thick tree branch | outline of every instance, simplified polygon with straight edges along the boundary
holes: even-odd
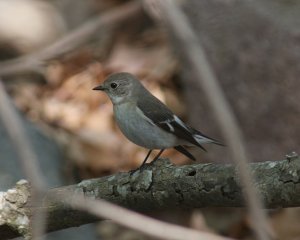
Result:
[[[240,207],[245,205],[240,187],[240,181],[236,173],[236,168],[230,164],[200,164],[181,166],[174,166],[167,160],[162,159],[148,166],[143,172],[136,172],[132,175],[126,172],[96,179],[85,180],[78,184],[49,190],[44,200],[42,205],[48,214],[48,224],[47,231],[54,231],[65,228],[77,226],[95,221],[96,218],[74,209],[70,209],[70,204],[75,195],[79,193],[85,196],[104,199],[111,202],[139,211],[179,208],[188,209],[212,206],[227,207]],[[295,154],[282,161],[270,161],[251,164],[251,170],[256,178],[255,185],[260,193],[263,201],[266,208],[289,207],[300,206],[300,158]],[[8,231],[7,227],[4,223],[0,228],[0,236],[16,236],[14,235],[8,235]],[[30,215],[35,208],[27,207],[25,209]],[[2,218],[0,210],[0,220]],[[38,207],[39,203],[34,204]],[[56,199],[64,199],[59,201]]]

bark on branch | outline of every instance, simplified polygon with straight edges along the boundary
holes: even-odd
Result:
[[[133,174],[125,172],[112,175],[96,179],[85,180],[78,184],[52,189],[48,191],[42,204],[38,203],[30,203],[31,206],[37,206],[41,205],[47,212],[48,216],[47,231],[54,231],[84,224],[95,221],[96,218],[75,209],[70,209],[70,203],[72,203],[72,196],[79,193],[92,198],[99,198],[139,211],[143,211],[163,209],[180,208],[188,209],[212,206],[229,207],[240,207],[244,206],[243,196],[235,166],[228,164],[199,164],[180,166],[175,166],[165,159],[160,159],[153,164],[149,164],[143,172],[138,171]],[[251,164],[251,170],[255,178],[255,185],[260,193],[263,201],[266,208],[289,207],[300,206],[300,158],[295,154],[282,161],[270,161]],[[9,228],[4,220],[0,222],[0,239],[4,239],[8,237],[16,236],[16,232]],[[35,208],[28,206],[23,206],[22,214],[27,212],[29,219]],[[0,204],[0,220],[3,217]],[[62,197],[67,193],[69,198]],[[53,200],[55,199],[62,199],[61,201]],[[13,228],[17,229],[15,225]]]

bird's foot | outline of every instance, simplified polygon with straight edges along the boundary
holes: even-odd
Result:
[[[142,165],[137,168],[133,170],[129,171],[130,176],[131,176],[136,172],[140,171],[141,172],[145,170],[150,164],[144,164]]]
[[[147,169],[154,165],[157,161],[157,160],[161,158],[157,158],[155,159],[149,163],[145,163],[140,166],[137,168],[133,170],[129,171],[131,177],[135,172],[141,171],[139,172],[142,172]]]

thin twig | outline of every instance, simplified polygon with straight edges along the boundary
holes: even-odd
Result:
[[[113,221],[118,224],[127,227],[156,238],[168,240],[193,240],[197,239],[202,240],[228,240],[231,238],[222,237],[212,233],[202,232],[194,230],[168,223],[163,222],[143,215],[126,209],[124,208],[100,199],[96,200],[89,198],[84,197],[78,194],[73,194],[71,202],[70,200],[70,205],[76,209],[83,210],[91,214],[101,218],[114,220]],[[71,197],[67,194],[65,195],[60,195],[60,197],[68,198]]]
[[[40,171],[37,157],[32,148],[30,142],[20,119],[20,117],[17,113],[6,92],[3,84],[0,78],[0,117],[10,138],[18,156],[20,160],[20,163],[28,180],[30,180],[32,188],[31,197],[32,195],[32,202],[40,202],[43,196],[46,189],[46,185]],[[45,212],[37,210],[32,217],[32,235],[33,239],[40,239],[44,232],[45,224]]]
[[[260,240],[266,240],[270,239],[268,233],[271,233],[270,228],[267,223],[267,219],[265,214],[262,210],[262,204],[258,195],[252,183],[252,177],[247,164],[248,162],[248,155],[246,151],[242,134],[232,111],[217,80],[212,68],[208,61],[202,45],[189,24],[185,16],[174,2],[169,0],[158,0],[161,12],[160,17],[166,21],[166,23],[181,43],[183,53],[184,53],[190,62],[190,66],[197,78],[199,84],[204,90],[217,119],[230,150],[233,158],[237,166],[239,175],[244,189],[245,199],[248,205],[255,233]]]
[[[42,175],[40,173],[38,166],[38,161],[36,156],[31,147],[30,142],[25,132],[21,122],[20,117],[16,112],[15,108],[9,98],[5,90],[3,83],[0,78],[0,117],[12,141],[18,155],[21,160],[21,164],[26,176],[31,183],[33,188],[39,190],[43,190],[45,186]],[[42,181],[36,181],[40,179]]]
[[[70,32],[66,35],[60,39],[45,48],[38,51],[18,58],[0,63],[0,76],[22,73],[28,71],[33,71],[42,72],[41,69],[44,65],[46,61],[55,58],[73,50],[78,47],[89,39],[93,34],[97,33],[97,30],[106,26],[115,24],[123,21],[134,15],[141,10],[141,4],[137,1],[132,1],[117,8],[115,8],[104,13],[88,21],[78,28]]]

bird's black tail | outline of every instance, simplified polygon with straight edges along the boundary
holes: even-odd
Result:
[[[217,140],[213,138],[207,136],[200,132],[200,131],[193,129],[193,136],[196,141],[200,144],[209,143],[215,144],[221,146],[225,146],[224,144]]]
[[[194,161],[196,160],[194,156],[186,149],[182,146],[180,145],[176,146],[173,148],[175,149],[181,153],[186,156],[190,159]]]

